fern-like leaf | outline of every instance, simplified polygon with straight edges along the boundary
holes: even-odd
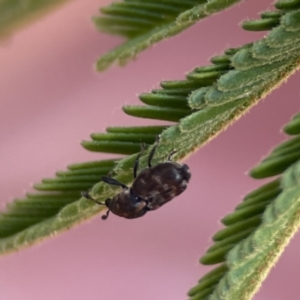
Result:
[[[222,264],[204,276],[195,287],[188,292],[191,300],[200,300],[204,299],[215,300],[247,300],[252,298],[290,240],[299,228],[300,222],[299,214],[300,208],[300,158],[299,151],[300,131],[299,112],[285,127],[285,132],[289,133],[290,128],[293,128],[293,133],[298,131],[298,135],[276,147],[259,165],[251,170],[250,175],[255,178],[265,178],[283,173],[280,177],[262,186],[244,197],[243,202],[236,207],[234,212],[224,217],[221,221],[226,227],[218,232],[213,237],[214,243],[200,260],[203,265]],[[297,126],[294,120],[298,121]]]
[[[34,20],[55,7],[64,3],[69,0],[51,0],[53,1],[45,0],[0,0],[0,38],[6,36],[10,34],[15,30],[25,24]]]
[[[141,167],[146,166],[146,158],[157,134],[161,134],[161,142],[155,157],[156,162],[164,160],[172,149],[177,149],[176,160],[181,160],[223,130],[259,101],[264,96],[281,83],[299,67],[300,61],[299,47],[300,35],[299,18],[295,18],[300,11],[294,11],[282,12],[281,25],[275,27],[266,38],[252,44],[247,44],[240,48],[226,50],[224,55],[213,57],[211,66],[199,67],[187,74],[185,80],[177,81],[166,81],[161,83],[161,88],[140,96],[140,100],[151,105],[143,106],[125,106],[124,111],[128,114],[140,117],[175,121],[180,123],[169,127],[155,126],[147,127],[107,128],[107,134],[92,134],[92,140],[82,142],[83,146],[89,150],[116,153],[131,154],[122,160],[112,160],[71,165],[67,171],[58,172],[56,179],[45,179],[35,187],[40,193],[27,195],[26,199],[10,204],[8,210],[0,215],[0,253],[9,252],[31,244],[41,239],[70,227],[98,213],[103,207],[97,205],[80,197],[80,190],[91,190],[91,195],[100,202],[118,193],[118,188],[113,190],[102,182],[97,183],[101,176],[110,173],[117,179],[129,185],[133,180],[132,169],[141,141],[150,147],[141,158]],[[252,220],[251,226],[257,226],[257,220]]]
[[[152,45],[164,39],[177,34],[194,24],[198,20],[204,18],[224,9],[242,0],[187,0],[183,1],[179,0],[123,0],[122,2],[114,3],[107,7],[101,8],[102,15],[93,19],[98,29],[111,34],[123,35],[127,40],[125,43],[104,55],[97,61],[97,70],[101,71],[109,67],[112,63],[116,62],[123,66],[128,61],[136,56],[140,52],[148,48]]]

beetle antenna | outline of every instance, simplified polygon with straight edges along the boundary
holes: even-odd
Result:
[[[125,189],[128,189],[128,187],[124,184],[120,182],[115,179],[105,176],[103,176],[102,175],[101,180],[104,182],[108,184],[113,185],[120,186]]]
[[[108,210],[105,215],[101,216],[102,220],[106,220],[108,218],[110,211],[111,210]]]
[[[82,197],[83,197],[96,203],[100,205],[105,205],[106,207],[106,204],[98,201],[93,198],[86,192],[81,192]]]

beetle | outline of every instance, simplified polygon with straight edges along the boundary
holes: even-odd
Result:
[[[152,149],[148,158],[148,168],[144,169],[137,175],[140,157],[145,147],[142,144],[142,150],[135,160],[133,171],[134,181],[131,187],[129,187],[122,183],[112,178],[105,176],[101,177],[102,181],[108,184],[123,187],[122,191],[111,199],[110,198],[106,199],[104,203],[98,201],[94,199],[86,192],[82,192],[82,196],[97,203],[98,204],[107,206],[108,210],[106,214],[102,216],[103,221],[107,219],[110,211],[118,216],[130,219],[138,218],[143,216],[149,211],[157,209],[171,200],[180,194],[186,189],[191,176],[191,175],[188,165],[178,163],[171,161],[171,157],[177,152],[173,151],[168,155],[168,161],[152,166],[152,161],[159,142],[159,138],[158,136],[156,144]]]

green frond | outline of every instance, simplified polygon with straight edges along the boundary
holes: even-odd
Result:
[[[293,119],[284,127],[284,132],[287,134],[291,135],[295,135],[300,134],[300,113],[296,115],[295,115]]]
[[[300,65],[300,52],[298,48],[300,37],[295,16],[298,11],[282,12],[281,25],[273,28],[269,35],[260,41],[234,49],[227,49],[223,55],[211,58],[212,65],[196,68],[186,75],[185,80],[161,82],[161,88],[140,96],[141,100],[152,105],[123,107],[126,113],[140,117],[179,122],[171,126],[127,127],[108,127],[107,134],[97,133],[91,134],[92,140],[82,142],[83,146],[92,151],[116,153],[130,155],[122,159],[82,163],[69,166],[67,171],[59,171],[54,179],[47,178],[35,186],[39,193],[27,195],[26,199],[16,201],[9,205],[7,210],[0,215],[0,253],[13,251],[38,241],[43,238],[55,234],[97,214],[104,208],[80,197],[80,191],[89,190],[92,197],[101,202],[119,192],[118,188],[113,189],[99,181],[101,176],[110,174],[125,184],[130,184],[133,179],[132,169],[137,153],[140,149],[140,143],[145,143],[148,147],[141,159],[141,167],[146,166],[146,158],[157,135],[161,134],[161,142],[154,158],[156,162],[164,161],[172,150],[177,149],[175,160],[182,160],[219,133],[236,120],[295,71]],[[272,185],[273,189],[267,190],[263,200],[259,200],[260,195],[253,196],[245,206],[240,205],[239,212],[224,219],[229,226],[213,238],[220,243],[210,251],[210,261],[214,260],[212,253],[218,252],[218,262],[238,239],[247,235],[247,230],[259,225],[264,208],[279,188]],[[229,243],[223,241],[230,237]],[[298,132],[294,125],[293,132]],[[293,49],[289,53],[286,48]],[[253,206],[260,202],[260,206]],[[281,54],[284,48],[285,54]]]
[[[252,169],[250,174],[261,175],[259,171],[263,169],[261,178],[277,175],[282,175],[245,196],[242,202],[237,206],[233,212],[224,217],[221,221],[226,227],[218,232],[213,237],[214,243],[201,258],[200,262],[205,265],[209,265],[222,263],[222,265],[213,270],[203,277],[196,286],[189,291],[190,299],[204,299],[215,300],[219,299],[242,300],[251,299],[286,246],[297,230],[300,224],[299,214],[300,200],[300,156],[296,157],[292,160],[287,160],[282,164],[282,157],[292,149],[297,148],[299,143],[300,135],[298,135],[276,147],[260,165]],[[275,168],[278,172],[274,173],[274,165],[265,165],[271,157],[274,164],[279,163],[282,168]],[[299,113],[284,127],[288,129],[295,119],[299,118]],[[215,279],[208,282],[207,277]],[[300,134],[300,122],[297,129]],[[214,276],[215,272],[220,276]],[[209,295],[205,292],[210,290]],[[220,268],[224,271],[219,272]]]
[[[53,1],[45,0],[0,0],[0,38],[8,35],[15,30],[23,25],[36,19],[47,12],[64,3],[70,0],[51,0]]]
[[[121,65],[125,64],[131,59],[137,56],[139,52],[144,50],[163,39],[170,37],[179,33],[192,25],[197,21],[227,8],[242,0],[187,0],[183,1],[179,0],[122,0],[124,1],[114,3],[109,6],[101,8],[101,15],[94,18],[94,23],[99,30],[112,34],[123,36],[127,39],[122,45],[109,52],[100,58],[97,63],[97,70],[101,71],[109,67],[111,64],[116,62]]]

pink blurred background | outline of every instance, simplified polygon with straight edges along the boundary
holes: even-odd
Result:
[[[234,47],[261,37],[263,33],[248,33],[240,29],[238,24],[246,18],[256,18],[258,12],[273,7],[270,0],[245,1],[224,13],[216,15],[200,23],[178,36],[159,44],[142,54],[125,68],[115,67],[101,74],[94,73],[93,66],[99,56],[120,43],[121,39],[98,33],[90,22],[90,17],[97,14],[98,8],[111,1],[75,0],[20,31],[0,46],[0,130],[1,198],[2,210],[6,203],[30,190],[30,184],[39,182],[41,178],[50,177],[70,163],[113,157],[111,155],[87,152],[78,145],[82,139],[88,139],[91,132],[103,132],[106,126],[148,124],[159,123],[127,116],[120,110],[123,104],[139,104],[136,94],[149,91],[162,80],[183,78],[184,73],[197,66],[208,64],[208,59],[214,54],[219,54],[227,47]],[[299,74],[295,74],[289,81],[216,139],[192,156],[187,162],[190,166],[193,174],[188,190],[181,196],[161,209],[140,219],[130,221],[111,215],[108,221],[104,222],[98,216],[86,223],[56,237],[17,253],[0,258],[0,300],[50,300],[58,299],[87,300],[186,299],[186,293],[209,268],[198,264],[198,260],[210,243],[211,236],[221,227],[219,219],[231,211],[246,193],[263,183],[248,178],[246,172],[260,160],[274,146],[287,138],[279,130],[299,108]],[[298,235],[291,243],[255,298],[259,300],[299,299],[300,256],[300,240]]]

